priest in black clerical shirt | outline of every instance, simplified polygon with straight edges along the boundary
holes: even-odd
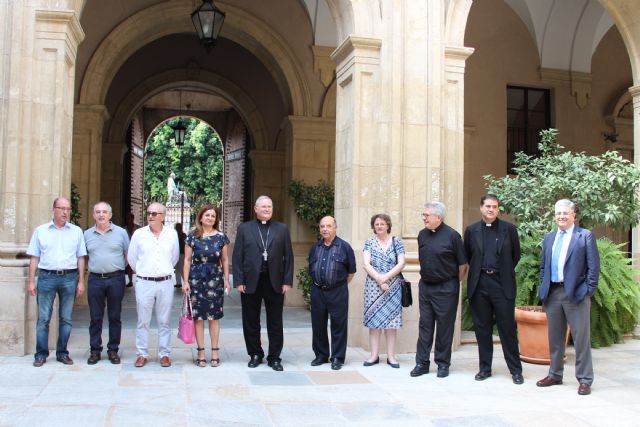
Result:
[[[262,302],[264,299],[269,345],[267,359],[268,365],[275,371],[283,371],[280,355],[283,347],[283,322],[282,318],[285,293],[291,289],[293,281],[293,251],[288,227],[282,223],[271,220],[273,212],[273,202],[269,196],[260,196],[256,201],[254,209],[257,219],[245,222],[238,227],[232,259],[234,287],[241,293],[242,319],[245,343],[250,359],[247,367],[254,368],[263,363],[264,353],[260,338],[260,315]]]
[[[467,264],[461,237],[458,232],[443,222],[445,214],[445,205],[439,202],[426,203],[422,216],[425,228],[418,233],[418,247],[420,267],[419,298],[419,334],[416,352],[416,364],[410,374],[413,378],[429,373],[430,355],[435,332],[434,361],[437,365],[437,377],[443,378],[448,376],[451,359],[452,344],[460,289],[460,282],[466,274]]]
[[[515,226],[508,222],[498,219],[499,209],[499,201],[496,195],[488,194],[481,197],[480,204],[481,220],[467,227],[464,234],[464,242],[465,252],[470,265],[467,283],[467,290],[471,312],[474,323],[479,355],[479,371],[474,378],[479,382],[492,376],[493,337],[492,332],[495,318],[506,363],[515,384],[520,384],[524,382],[515,325],[514,312],[516,289],[515,268],[520,258],[520,247],[518,234]]]

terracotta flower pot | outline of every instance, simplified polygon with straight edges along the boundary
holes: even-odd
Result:
[[[542,306],[523,306],[515,308],[515,318],[517,323],[520,354],[521,361],[537,364],[550,364],[550,354],[548,336],[547,316]]]

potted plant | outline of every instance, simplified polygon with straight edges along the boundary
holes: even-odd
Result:
[[[608,151],[601,155],[594,156],[566,151],[556,141],[558,133],[555,129],[541,131],[540,155],[536,157],[520,153],[516,154],[514,171],[515,175],[498,178],[488,175],[484,177],[488,184],[488,191],[499,196],[502,211],[511,216],[517,223],[521,241],[522,258],[516,269],[517,289],[516,306],[538,306],[539,264],[543,237],[554,228],[553,211],[555,202],[561,198],[571,199],[578,208],[578,220],[581,226],[591,228],[598,225],[616,229],[627,230],[640,222],[640,203],[636,195],[640,186],[640,170],[630,162],[621,158],[616,151]],[[598,242],[601,264],[598,290],[592,299],[591,346],[598,347],[608,345],[620,341],[624,333],[631,331],[637,322],[640,308],[640,291],[633,277],[634,271],[630,260],[622,249],[623,245],[615,245],[609,239],[599,238]],[[520,322],[518,326],[521,353],[528,347],[523,326]],[[537,355],[524,355],[523,359],[542,359]],[[541,348],[539,343],[530,348]],[[536,312],[529,308],[527,314]],[[537,341],[547,341],[538,336]]]
[[[333,215],[334,207],[334,186],[323,181],[319,181],[317,185],[310,185],[298,180],[292,180],[289,185],[288,193],[293,202],[294,209],[299,219],[307,223],[313,232],[316,239],[320,238],[318,226],[319,220],[328,215]],[[298,287],[301,289],[303,298],[306,304],[310,306],[310,294],[313,281],[309,273],[307,264],[298,271],[296,277],[298,280]]]

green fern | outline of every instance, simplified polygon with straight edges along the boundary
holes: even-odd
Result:
[[[597,348],[603,346],[608,346],[621,341],[624,334],[633,331],[639,319],[640,307],[640,289],[638,284],[634,279],[634,275],[640,273],[632,268],[632,260],[620,249],[627,244],[616,244],[605,238],[599,238],[597,242],[601,265],[598,288],[592,299],[591,318],[591,333],[592,347]]]

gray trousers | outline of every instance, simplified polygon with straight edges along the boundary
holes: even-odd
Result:
[[[156,318],[158,326],[158,358],[165,356],[169,356],[171,352],[170,344],[172,331],[171,326],[171,311],[174,293],[174,285],[175,281],[173,277],[168,280],[160,282],[148,281],[136,278],[135,287],[136,303],[138,318],[136,332],[136,340],[137,356],[141,356],[148,357],[148,341],[150,325],[152,317],[154,304],[156,311]]]
[[[565,342],[567,323],[569,324],[576,354],[576,361],[575,372],[578,382],[591,385],[594,377],[592,364],[590,332],[590,316],[591,298],[587,297],[582,301],[576,304],[571,302],[567,297],[562,286],[551,286],[549,294],[544,303],[544,307],[548,318],[549,344],[551,359],[549,376],[555,379],[562,379],[564,366]]]

